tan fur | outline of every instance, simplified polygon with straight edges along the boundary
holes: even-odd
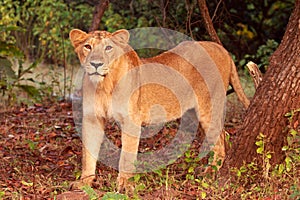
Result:
[[[105,31],[97,31],[88,33],[75,29],[70,32],[70,38],[80,61],[86,72],[84,76],[83,87],[83,142],[85,147],[93,144],[93,148],[89,149],[83,148],[83,170],[81,183],[90,182],[95,173],[96,159],[91,155],[96,155],[100,148],[104,131],[104,123],[106,119],[113,118],[120,122],[122,129],[122,152],[120,160],[120,171],[118,181],[120,187],[126,186],[128,177],[134,172],[133,165],[128,164],[128,162],[134,162],[135,157],[129,158],[127,153],[136,154],[139,142],[140,132],[137,127],[144,122],[149,123],[173,120],[181,117],[183,112],[191,108],[195,108],[202,127],[207,132],[209,124],[212,120],[211,95],[204,79],[194,67],[193,65],[174,52],[187,48],[185,52],[188,56],[196,52],[189,51],[186,45],[175,47],[174,51],[169,51],[152,58],[146,59],[140,59],[134,50],[127,44],[129,37],[129,33],[125,30],[120,30],[114,33],[109,33]],[[233,85],[236,92],[243,105],[247,108],[250,103],[244,93],[239,81],[235,66],[229,54],[224,48],[213,42],[199,42],[192,44],[197,45],[207,53],[201,56],[204,63],[206,58],[212,61],[217,67],[224,87],[222,91],[224,97],[229,84]],[[196,97],[197,105],[189,101],[191,97],[187,95],[184,101],[180,102],[174,93],[168,88],[159,84],[153,83],[139,86],[137,90],[134,87],[145,80],[149,75],[141,69],[142,64],[150,64],[153,63],[159,63],[165,66],[169,66],[166,73],[169,73],[168,69],[178,72],[186,80],[191,87]],[[224,135],[222,134],[214,149],[219,157],[224,157]],[[102,67],[96,69],[91,66],[91,62],[103,63]],[[127,75],[129,71],[137,71],[131,75],[129,79],[122,82],[122,78]],[[96,71],[102,75],[87,75]],[[129,98],[129,104],[123,101]],[[94,130],[98,130],[102,134],[97,134]],[[112,50],[105,51],[110,48],[107,46],[112,46]],[[167,116],[160,116],[163,112]],[[114,93],[119,94],[114,98]],[[161,105],[154,108],[153,105]],[[112,105],[113,100],[117,103]],[[98,142],[94,144],[97,137]],[[164,112],[160,111],[163,107]]]

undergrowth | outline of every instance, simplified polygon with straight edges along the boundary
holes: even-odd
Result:
[[[90,199],[223,199],[287,199],[298,200],[300,196],[300,139],[299,122],[294,120],[294,116],[300,112],[300,108],[285,115],[289,121],[287,139],[287,144],[281,148],[286,156],[284,161],[276,165],[271,165],[270,160],[275,155],[271,152],[266,151],[265,146],[268,141],[264,134],[260,134],[256,139],[257,156],[263,159],[263,164],[259,165],[254,159],[251,163],[245,163],[241,168],[231,169],[233,173],[232,179],[224,179],[214,169],[219,166],[212,166],[212,154],[204,161],[199,159],[199,153],[196,147],[192,145],[188,151],[174,163],[163,168],[145,174],[136,174],[130,181],[136,186],[133,194],[129,196],[124,194],[117,193],[117,171],[105,166],[99,162],[97,169],[97,178],[94,187],[86,187],[82,188]],[[63,102],[53,107],[52,103],[45,107],[38,105],[34,107],[21,108],[0,118],[0,131],[4,134],[0,134],[0,155],[1,159],[0,168],[0,199],[57,199],[59,195],[69,190],[68,186],[75,178],[80,178],[81,142],[76,133],[69,110],[70,106]],[[203,173],[207,166],[213,169],[211,173]],[[25,121],[18,120],[21,115]],[[7,117],[10,117],[8,122]]]
[[[256,143],[257,149],[257,155],[262,158],[263,164],[261,165],[255,160],[250,163],[246,163],[240,168],[231,169],[235,175],[231,180],[224,180],[214,171],[209,174],[205,174],[201,173],[201,166],[199,166],[199,157],[195,150],[190,150],[185,153],[184,156],[173,164],[166,167],[147,174],[137,174],[130,180],[136,184],[135,194],[130,199],[151,199],[152,196],[155,199],[296,199],[300,199],[300,133],[298,124],[293,122],[294,113],[300,112],[299,109],[286,114],[286,116],[290,122],[287,128],[289,129],[287,139],[287,145],[282,147],[286,157],[283,162],[275,165],[271,165],[270,161],[273,155],[272,152],[266,151],[265,146],[268,141],[265,135],[261,133],[257,137]],[[103,199],[120,199],[118,193],[111,193],[117,188],[104,188],[110,193],[104,194]],[[126,199],[130,197],[124,196],[121,199]],[[212,160],[213,153],[209,159]]]

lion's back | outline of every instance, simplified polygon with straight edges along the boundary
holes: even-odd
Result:
[[[228,57],[228,52],[222,47],[211,42],[184,42],[172,49],[152,58],[143,59],[144,65],[140,66],[141,85],[139,97],[136,94],[136,99],[139,98],[142,110],[144,114],[143,118],[149,118],[150,112],[154,113],[158,108],[157,115],[162,115],[159,108],[152,105],[161,105],[164,109],[168,119],[176,118],[181,116],[183,111],[188,109],[197,107],[201,113],[209,113],[211,106],[211,88],[214,88],[216,84],[221,88],[217,92],[225,93],[228,86],[231,67]]]

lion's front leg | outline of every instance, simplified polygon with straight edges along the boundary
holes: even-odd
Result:
[[[91,186],[95,178],[96,164],[97,162],[100,149],[103,140],[104,132],[104,124],[103,120],[98,120],[94,115],[92,116],[84,116],[83,118],[82,131],[82,141],[83,145],[82,152],[82,172],[80,180],[76,181],[77,182],[72,183],[71,187],[74,189],[79,189],[83,186],[85,185],[89,185]]]
[[[138,127],[134,125],[129,128],[128,124],[126,124],[124,128],[123,126],[122,133],[122,147],[121,154],[119,162],[119,166],[118,185],[118,191],[120,192],[124,189],[128,192],[132,192],[134,187],[129,183],[128,179],[133,176],[136,171],[136,167],[135,166],[137,159],[137,155],[139,143],[140,135],[140,127]],[[129,134],[129,132],[131,133],[133,134]]]

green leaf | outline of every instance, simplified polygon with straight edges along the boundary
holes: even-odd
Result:
[[[263,141],[261,140],[257,141],[255,143],[258,147],[262,147],[263,145]]]
[[[287,151],[289,148],[289,146],[283,146],[282,149],[282,151]]]
[[[20,182],[25,186],[32,187],[33,185],[33,183],[31,182],[27,182],[23,180]]]
[[[18,26],[14,26],[0,25],[0,34],[1,32],[14,31],[21,31],[25,32],[27,30]]]
[[[281,163],[279,166],[279,170],[278,171],[280,175],[282,174],[285,168],[285,166]]]
[[[5,195],[5,191],[0,191],[0,198],[3,198]]]
[[[12,64],[8,59],[4,58],[0,58],[0,69],[4,71],[6,75],[10,77],[15,79],[16,77],[15,73],[12,68]]]
[[[203,181],[202,182],[201,184],[203,188],[207,189],[209,186],[209,184]]]
[[[194,171],[194,167],[189,167],[188,172],[189,173],[193,173]]]
[[[295,137],[298,133],[296,130],[292,129],[288,132],[294,137]]]
[[[247,3],[247,9],[250,10],[254,10],[255,9],[255,5],[253,3],[249,3],[248,5]]]
[[[98,199],[98,195],[94,190],[93,188],[87,185],[86,186],[82,186],[84,187],[80,188],[88,194],[90,200],[97,200]]]
[[[298,185],[296,184],[298,183],[295,183],[289,188],[292,193],[289,197],[291,199],[299,199],[300,194],[300,190]]]
[[[30,96],[34,98],[39,100],[41,97],[40,91],[36,88],[34,86],[28,85],[16,85],[23,90]]]
[[[286,166],[286,170],[287,172],[291,171],[292,165],[292,160],[288,155],[285,159]]]
[[[216,172],[218,171],[218,167],[214,165],[210,167]]]
[[[291,162],[292,160],[288,155],[285,159],[285,161],[287,164]]]
[[[210,151],[209,154],[208,162],[209,164],[213,163],[214,159],[214,157],[215,153],[212,151]]]
[[[81,171],[80,172],[79,170],[74,172],[75,174],[75,180],[79,180],[79,179],[81,176]]]
[[[207,195],[206,192],[202,191],[201,194],[201,198],[204,199],[205,199]]]
[[[35,142],[31,140],[26,140],[27,143],[30,149],[31,150],[35,150],[36,148],[37,142]]]
[[[118,193],[115,193],[109,192],[107,193],[100,199],[105,200],[127,200],[129,199],[126,195]]]
[[[162,170],[157,169],[159,170],[154,170],[154,172],[160,176],[162,176]]]
[[[195,180],[194,175],[190,174],[186,174],[186,179],[190,180],[194,180],[194,178]]]
[[[185,154],[185,156],[189,158],[190,156],[191,158],[191,151],[186,151]]]
[[[259,154],[263,154],[264,148],[262,147],[258,147],[260,148],[257,148],[256,152]]]
[[[217,162],[217,166],[221,167],[222,165],[222,159],[219,159]]]
[[[0,41],[0,56],[5,57],[15,57],[20,59],[24,57],[24,55],[22,51],[20,50],[15,46],[11,44],[9,44],[5,42]]]
[[[134,182],[138,182],[140,180],[141,176],[140,174],[135,174],[133,178],[134,178]]]
[[[287,113],[283,116],[287,117],[291,117],[293,114],[293,112],[292,111]]]
[[[142,183],[142,184],[137,185],[134,190],[135,190],[135,192],[141,191],[145,189],[146,188],[145,184]]]
[[[242,173],[246,172],[247,170],[248,169],[244,166],[242,166],[239,171]]]
[[[193,162],[193,158],[187,157],[189,158],[185,158],[185,162],[189,163]]]

